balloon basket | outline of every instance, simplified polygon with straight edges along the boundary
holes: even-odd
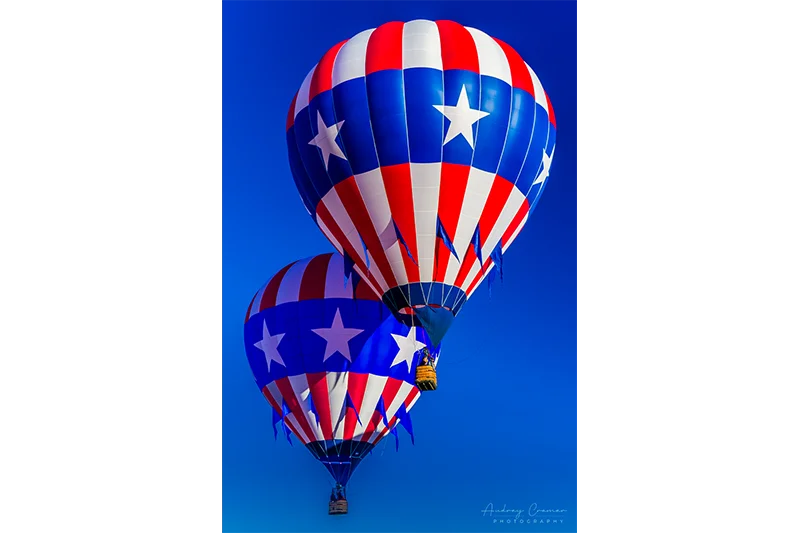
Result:
[[[338,500],[329,502],[329,515],[343,514],[347,514],[348,510],[348,503],[346,499],[341,499],[343,500]]]
[[[426,365],[419,365],[416,370],[416,386],[421,391],[432,391],[437,389],[437,375],[434,367]]]

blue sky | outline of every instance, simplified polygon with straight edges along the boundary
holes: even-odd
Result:
[[[223,2],[223,521],[224,531],[491,531],[509,528],[525,531],[575,531],[576,525],[576,69],[575,2],[233,2]],[[254,384],[242,343],[242,321],[252,294],[287,262],[334,250],[305,211],[290,174],[285,145],[285,120],[289,102],[310,68],[330,46],[365,29],[393,20],[449,19],[478,28],[509,43],[533,67],[550,96],[558,121],[557,147],[547,187],[528,223],[505,255],[504,283],[493,287],[491,298],[485,285],[477,290],[458,316],[443,342],[439,391],[424,394],[412,411],[416,441],[414,447],[402,429],[400,451],[387,439],[358,467],[348,488],[351,512],[339,518],[326,515],[330,476],[297,441],[291,448],[285,440],[273,441],[270,408]],[[559,508],[562,523],[498,524],[484,510],[490,502],[497,509]]]

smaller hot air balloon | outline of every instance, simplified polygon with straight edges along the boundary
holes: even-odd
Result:
[[[428,365],[434,364],[438,350],[430,350],[430,340],[422,328],[409,327],[398,322],[373,291],[348,269],[341,255],[328,253],[292,263],[283,268],[255,294],[247,311],[244,328],[246,354],[257,385],[273,408],[273,428],[276,439],[279,427],[291,444],[293,434],[327,468],[336,483],[329,504],[329,514],[347,513],[346,486],[355,468],[389,432],[398,440],[397,425],[403,425],[414,440],[409,411],[419,397],[419,388],[415,385],[416,369],[423,357]]]

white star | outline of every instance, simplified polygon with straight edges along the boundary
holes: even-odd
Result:
[[[343,120],[331,126],[326,126],[318,110],[317,123],[318,134],[307,144],[316,146],[321,150],[324,163],[327,171],[329,162],[329,158],[331,154],[346,160],[345,156],[341,149],[335,140],[345,120]]]
[[[416,340],[416,327],[411,327],[407,336],[391,334],[397,345],[399,350],[390,367],[392,367],[400,363],[405,362],[410,373],[413,356],[416,352],[426,346],[425,344]]]
[[[552,160],[552,155],[549,156],[543,148],[542,162],[543,168],[541,172],[537,177],[533,184],[533,185],[543,183],[548,176]]]
[[[285,334],[277,334],[273,336],[270,333],[267,326],[266,321],[264,321],[262,331],[262,340],[254,344],[254,346],[260,349],[265,355],[268,371],[270,371],[271,362],[274,361],[285,367],[285,364],[278,350],[278,346]]]
[[[461,92],[456,106],[449,106],[435,105],[433,106],[451,122],[443,144],[447,144],[451,140],[459,135],[463,135],[465,139],[474,150],[474,145],[472,125],[490,113],[470,108],[466,90],[466,86],[462,85]]]
[[[352,328],[344,328],[338,307],[333,320],[332,326],[329,328],[311,329],[314,333],[325,339],[327,343],[325,353],[323,357],[323,362],[334,354],[338,352],[349,361],[352,362],[349,346],[348,342],[359,334],[364,330]]]

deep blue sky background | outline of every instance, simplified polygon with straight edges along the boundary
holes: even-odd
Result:
[[[576,3],[570,2],[223,2],[223,531],[576,531]],[[338,518],[326,515],[331,477],[297,441],[292,449],[285,440],[273,441],[270,408],[253,382],[242,344],[242,322],[250,298],[259,287],[287,262],[334,250],[304,210],[290,174],[285,147],[285,119],[289,103],[307,72],[329,47],[361,31],[391,20],[409,21],[416,18],[449,19],[480,29],[511,44],[538,74],[555,108],[558,126],[557,147],[546,190],[524,229],[505,255],[505,284],[494,286],[490,299],[485,283],[467,303],[443,341],[439,391],[424,394],[411,412],[416,436],[415,447],[401,428],[401,450],[395,453],[393,438],[385,439],[359,467],[347,488],[351,512]],[[527,508],[531,505],[564,509],[563,524],[497,524],[480,512],[491,502],[497,508]]]

